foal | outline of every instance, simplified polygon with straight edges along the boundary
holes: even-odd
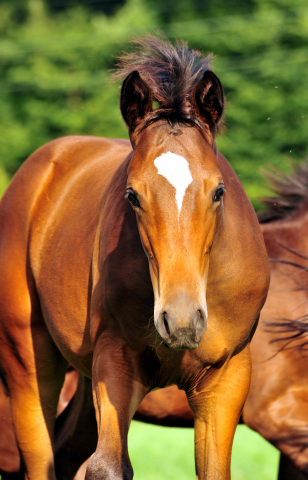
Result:
[[[127,433],[131,419],[145,395],[154,388],[175,384],[185,391],[195,418],[195,449],[198,480],[230,479],[231,442],[249,388],[251,364],[249,345],[267,294],[269,274],[266,252],[256,216],[239,180],[226,160],[215,148],[215,135],[223,112],[224,100],[220,81],[210,69],[208,61],[182,43],[176,47],[156,37],[149,36],[138,41],[139,49],[121,60],[120,76],[124,76],[120,104],[131,142],[88,137],[67,137],[49,143],[33,154],[19,170],[1,201],[0,210],[0,362],[2,378],[10,398],[17,441],[29,480],[55,480],[53,438],[57,402],[68,362],[88,379],[92,378],[93,395],[98,427],[98,443],[87,470],[86,479],[132,479],[133,473],[127,450]],[[69,478],[63,466],[57,468],[57,478]]]

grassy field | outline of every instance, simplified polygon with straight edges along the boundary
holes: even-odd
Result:
[[[167,428],[148,425],[133,421],[131,427],[128,441],[130,456],[135,473],[134,480],[191,480],[195,478],[194,461],[194,434],[192,429]],[[237,428],[233,449],[232,462],[232,480],[277,480],[279,455],[278,451],[260,436],[243,425]]]
[[[148,425],[133,420],[130,430],[128,441],[130,456],[134,470],[134,480],[191,480],[195,479],[194,460],[194,433],[192,429],[167,428]],[[237,429],[233,449],[231,473],[232,480],[277,480],[279,455],[278,451],[260,436],[241,424]]]

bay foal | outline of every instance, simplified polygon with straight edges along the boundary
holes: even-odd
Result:
[[[268,290],[269,272],[264,243],[254,211],[237,177],[228,163],[215,147],[215,135],[223,113],[224,99],[220,81],[210,69],[208,61],[182,43],[176,47],[156,37],[149,36],[139,41],[139,50],[122,59],[120,74],[125,77],[121,93],[121,112],[129,130],[130,142],[88,137],[68,137],[51,142],[34,153],[19,170],[0,203],[0,362],[2,379],[10,397],[13,421],[28,480],[55,480],[53,434],[58,399],[68,361],[87,378],[91,378],[98,430],[98,443],[87,470],[86,479],[132,479],[133,473],[127,450],[127,433],[131,419],[145,395],[154,388],[175,384],[185,391],[195,418],[195,447],[197,476],[199,480],[230,479],[231,441],[249,388],[251,364],[249,345]],[[69,478],[62,467],[56,470],[58,478]]]

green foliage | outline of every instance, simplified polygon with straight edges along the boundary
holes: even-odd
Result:
[[[265,192],[259,166],[272,164],[284,170],[288,168],[288,158],[301,159],[307,157],[308,95],[306,80],[308,73],[308,6],[304,0],[195,0],[119,0],[113,3],[113,8],[107,7],[108,2],[92,0],[67,0],[63,3],[56,0],[3,0],[0,5],[0,127],[1,131],[0,150],[0,167],[11,175],[34,149],[51,139],[67,134],[85,134],[115,137],[127,135],[118,107],[119,86],[110,83],[110,70],[114,65],[114,57],[127,48],[130,35],[161,28],[171,39],[180,38],[188,41],[190,46],[216,55],[213,68],[222,81],[228,103],[226,111],[226,132],[218,137],[218,146],[234,167],[251,197]]]
[[[211,51],[217,56],[212,67],[221,79],[229,105],[226,110],[227,131],[218,140],[218,147],[226,156],[240,176],[250,196],[257,195],[261,192],[262,179],[259,174],[259,165],[272,164],[283,169],[287,169],[289,156],[297,160],[307,157],[308,147],[307,137],[308,117],[308,92],[306,86],[308,71],[307,57],[308,51],[308,7],[306,2],[299,0],[295,2],[256,0],[250,13],[244,15],[232,14],[209,19],[201,19],[183,23],[171,23],[168,28],[169,37],[177,37],[180,30],[181,37],[188,40],[190,45],[205,52]]]
[[[1,25],[0,56],[1,79],[0,86],[0,129],[2,134],[0,144],[0,163],[9,173],[13,173],[30,153],[45,142],[62,135],[75,134],[101,135],[110,137],[127,136],[126,129],[121,119],[118,106],[119,86],[111,84],[109,71],[114,65],[114,58],[126,46],[129,35],[133,32],[139,33],[152,27],[155,23],[155,15],[150,9],[145,7],[140,0],[129,0],[115,16],[109,18],[102,13],[90,16],[88,12],[81,8],[75,8],[51,17],[46,15],[44,8],[33,8],[43,4],[41,0],[31,0],[32,7],[27,19],[17,28],[13,19],[14,8],[5,3],[0,6]]]

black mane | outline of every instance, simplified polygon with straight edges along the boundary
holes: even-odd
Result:
[[[175,46],[166,38],[162,34],[154,35],[148,34],[141,38],[134,38],[131,43],[135,46],[135,50],[131,53],[126,53],[118,57],[117,70],[114,75],[115,79],[119,80],[124,78],[134,71],[137,71],[153,92],[154,100],[158,103],[158,107],[147,120],[152,121],[161,118],[167,118],[172,121],[194,123],[196,120],[190,104],[190,96],[193,88],[202,77],[205,71],[210,70],[211,54],[204,58],[199,51],[189,49],[186,42],[181,41],[177,42]]]
[[[259,222],[264,223],[282,219],[290,218],[295,213],[308,197],[308,162],[298,163],[292,162],[292,172],[290,175],[284,173],[277,169],[272,168],[271,171],[266,173],[266,177],[269,182],[269,189],[276,195],[260,199],[265,208],[260,212],[258,214]]]

